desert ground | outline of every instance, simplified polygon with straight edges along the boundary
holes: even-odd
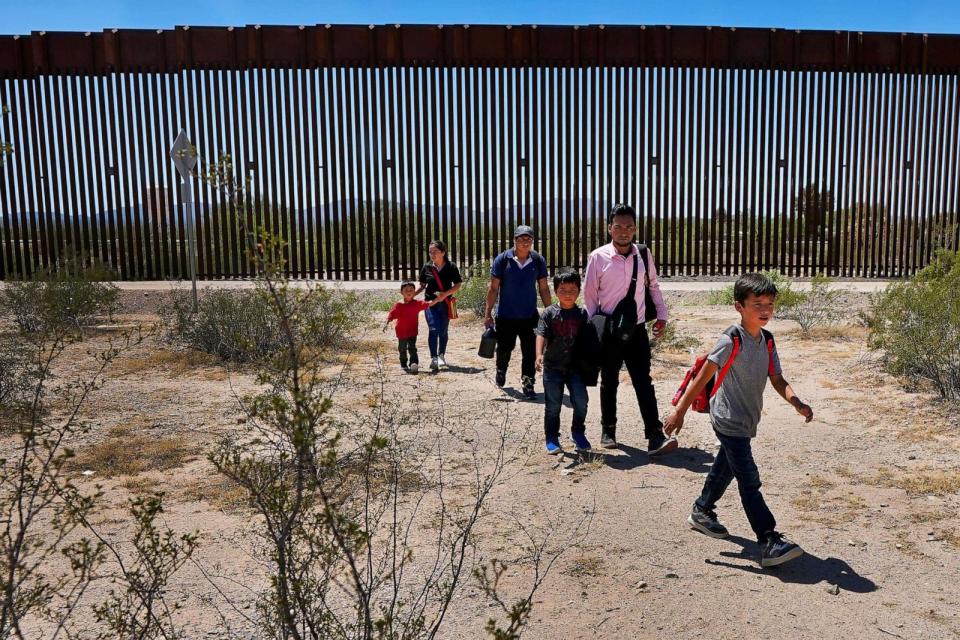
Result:
[[[381,402],[421,415],[420,429],[442,445],[453,463],[495,446],[500,425],[505,425],[514,455],[488,502],[478,541],[485,556],[513,562],[504,583],[507,596],[519,596],[531,577],[516,524],[533,531],[554,532],[553,542],[566,547],[538,592],[525,638],[960,638],[960,412],[923,388],[911,388],[884,373],[866,346],[866,331],[856,318],[865,296],[850,294],[848,321],[805,337],[792,321],[772,322],[786,379],[816,413],[808,425],[767,386],[763,416],[754,446],[766,497],[782,530],[805,549],[805,556],[780,568],[761,570],[754,559],[758,550],[733,485],[717,508],[732,537],[717,541],[690,530],[685,519],[718,447],[706,416],[689,413],[677,454],[650,460],[626,370],[619,393],[619,450],[577,455],[565,434],[563,456],[551,458],[542,451],[543,395],[526,402],[519,392],[519,348],[515,352],[505,390],[494,386],[492,361],[476,356],[482,325],[467,314],[452,324],[446,371],[408,375],[399,368],[392,334],[379,331],[386,313],[377,310],[325,370],[335,384],[333,411],[354,416],[375,411]],[[120,357],[82,411],[92,430],[77,444],[73,471],[82,486],[103,485],[108,506],[98,517],[99,526],[122,539],[126,527],[122,509],[130,497],[159,489],[166,493],[165,522],[176,531],[198,530],[202,536],[194,560],[178,575],[168,595],[184,604],[178,616],[191,638],[257,637],[243,621],[264,579],[254,552],[250,510],[239,488],[217,475],[205,455],[218,439],[248,429],[238,398],[257,388],[250,370],[225,367],[208,357],[150,338]],[[704,350],[736,316],[732,308],[705,305],[703,294],[672,294],[668,300],[680,345],[665,345],[656,351],[653,374],[662,416],[694,352]],[[496,612],[470,580],[452,606],[440,638],[481,638],[485,620]],[[153,323],[159,292],[126,291],[118,324]],[[66,378],[84,371],[87,351],[102,346],[112,333],[105,330],[72,347],[60,374]],[[587,436],[599,442],[599,388],[591,388]],[[421,321],[419,347],[422,367],[428,362],[425,322]],[[430,530],[414,531],[414,544],[429,540]],[[566,407],[561,415],[566,435],[571,414]],[[390,298],[391,292],[366,291],[363,295]],[[221,615],[236,629],[227,635]]]

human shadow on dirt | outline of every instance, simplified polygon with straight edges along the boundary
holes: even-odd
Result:
[[[502,395],[495,397],[493,400],[503,402],[524,401],[534,403],[538,402],[541,394],[538,393],[534,398],[528,398],[523,394],[521,390],[513,387],[503,387],[499,389],[502,393]]]
[[[714,459],[711,453],[698,449],[682,447],[665,456],[652,457],[644,450],[620,443],[617,448],[621,453],[603,453],[605,465],[618,470],[630,470],[648,464],[654,464],[676,468],[680,468],[697,473],[707,473]]]
[[[758,543],[739,536],[730,536],[727,540],[741,546],[738,552],[722,551],[720,555],[729,558],[747,560],[746,564],[706,559],[707,564],[741,570],[751,573],[772,576],[784,582],[810,585],[825,582],[838,587],[842,590],[858,593],[868,593],[877,590],[877,585],[870,579],[860,575],[844,560],[832,557],[822,558],[808,552],[794,560],[776,567],[762,568],[755,563],[759,555]]]
[[[456,373],[473,374],[482,373],[486,369],[475,367],[470,367],[451,365],[447,365],[444,370],[452,373]]]

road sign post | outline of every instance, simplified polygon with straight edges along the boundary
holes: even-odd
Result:
[[[192,283],[193,311],[196,312],[198,308],[197,277],[196,235],[195,224],[195,209],[192,185],[192,172],[197,163],[196,150],[185,131],[181,129],[170,151],[170,156],[174,163],[178,173],[183,181],[182,186],[182,196],[186,225],[188,249],[188,263]]]

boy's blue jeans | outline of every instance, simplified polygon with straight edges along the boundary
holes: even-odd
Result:
[[[547,441],[559,438],[560,424],[560,417],[564,388],[568,388],[573,411],[572,432],[584,433],[588,399],[586,387],[579,373],[545,368],[543,372],[542,381],[544,389],[545,403],[544,430]]]
[[[425,314],[429,329],[428,340],[428,346],[431,357],[436,357],[440,354],[445,354],[448,340],[448,331],[449,321],[447,303],[441,302],[426,309]]]
[[[750,438],[725,435],[715,431],[721,445],[711,469],[706,478],[701,496],[696,500],[696,505],[705,510],[713,510],[732,480],[736,478],[742,504],[750,524],[759,541],[767,534],[775,530],[776,522],[760,491],[761,483],[758,469],[753,459]]]

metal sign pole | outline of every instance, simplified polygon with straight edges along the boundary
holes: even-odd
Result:
[[[198,310],[196,237],[195,224],[195,209],[191,179],[193,170],[197,163],[196,151],[185,131],[181,129],[170,151],[170,156],[182,180],[182,195],[186,225],[190,276],[192,281],[193,312]]]
[[[193,192],[191,180],[187,179],[182,184],[184,215],[186,222],[188,253],[188,266],[192,284],[192,290],[193,310],[195,313],[198,309],[197,274],[196,236],[195,223],[195,207],[193,199]]]

